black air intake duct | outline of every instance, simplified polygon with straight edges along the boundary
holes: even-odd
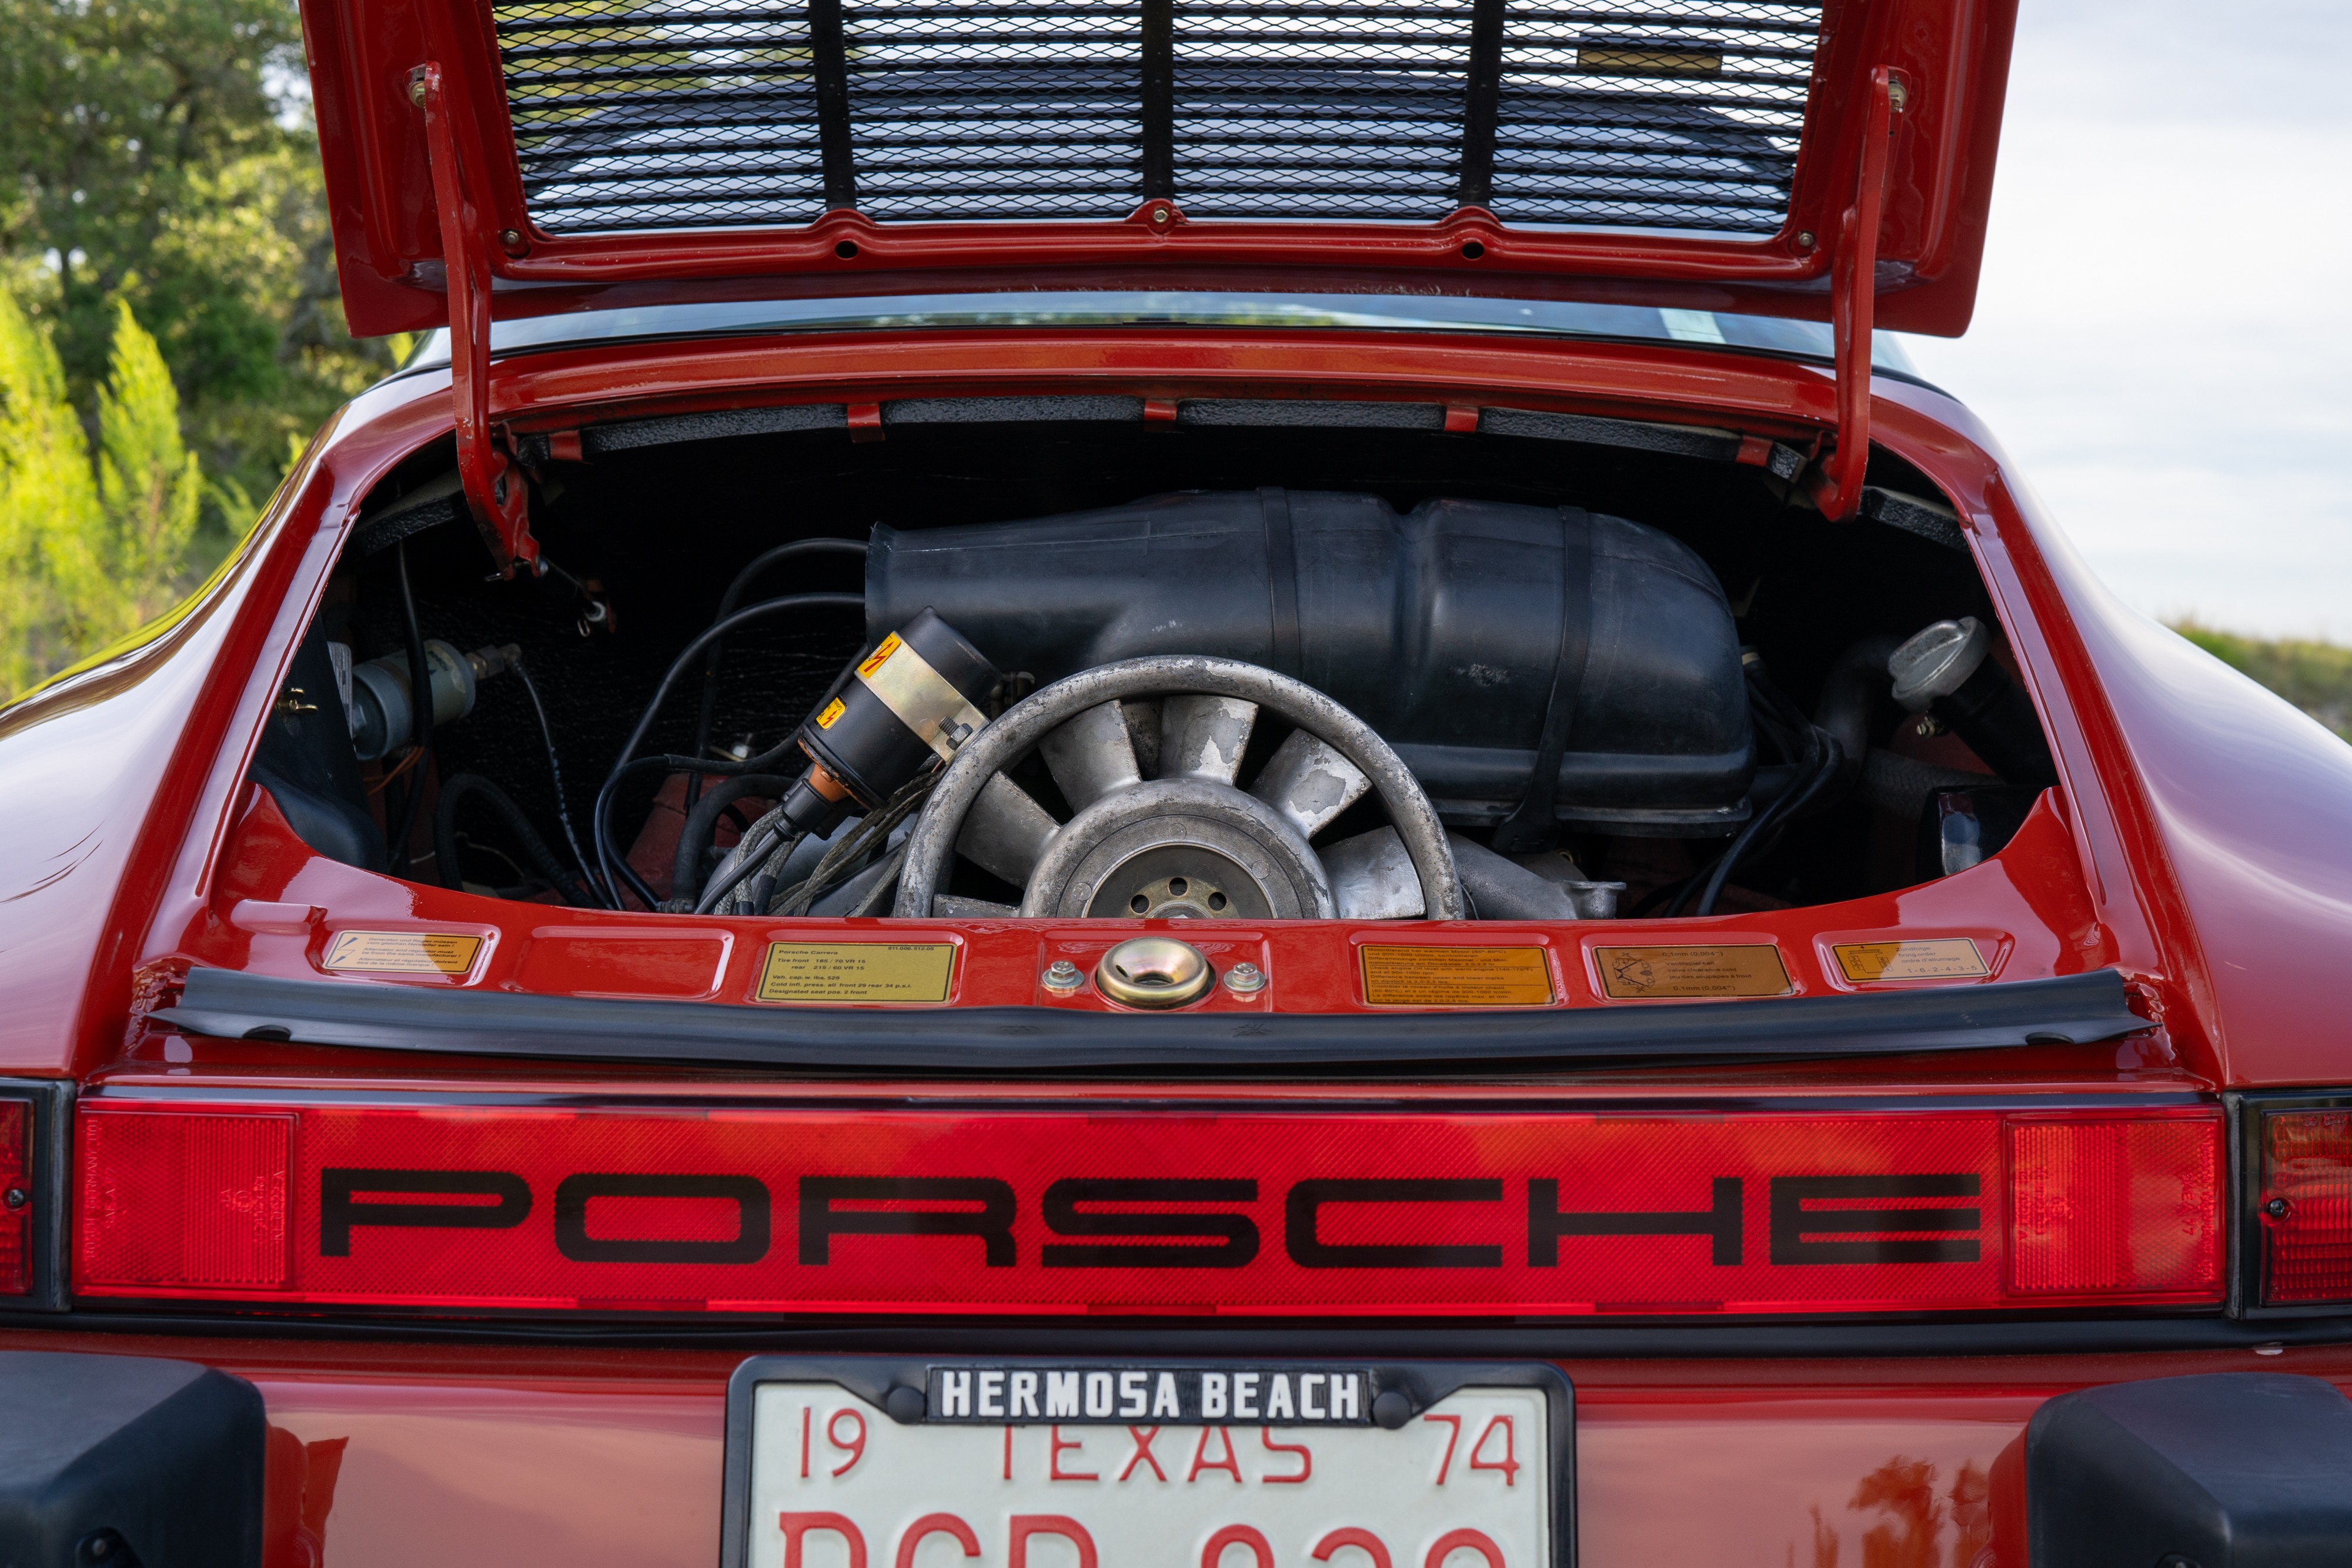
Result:
[[[1526,800],[1541,747],[1558,757],[1554,813],[1562,823],[1650,833],[1702,835],[1727,831],[1742,818],[1755,758],[1733,617],[1713,573],[1684,545],[1643,525],[1578,510],[1440,498],[1401,516],[1373,495],[1269,491],[1168,495],[1110,509],[1034,520],[911,530],[877,528],[868,553],[866,615],[875,638],[931,607],[1003,669],[1027,671],[1043,683],[1121,658],[1175,653],[1242,658],[1300,678],[1349,706],[1391,742],[1452,823],[1503,823]]]

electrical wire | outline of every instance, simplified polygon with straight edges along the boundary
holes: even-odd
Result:
[[[635,755],[685,670],[719,639],[736,627],[783,611],[824,608],[864,608],[863,593],[821,592],[790,595],[763,601],[722,617],[688,643],[672,663],[622,748],[598,796],[590,829],[600,865],[610,883],[626,883],[650,910],[660,903],[646,885],[614,851],[608,826],[612,798],[622,779],[645,761],[671,762],[671,758],[636,758]],[[729,775],[769,771],[790,752],[792,742],[789,737],[782,745],[760,757],[725,762],[694,757],[676,759],[677,768]]]
[[[415,865],[408,847],[426,785],[433,736],[433,697],[428,660],[416,611],[404,538],[395,545],[395,561],[410,675],[411,737],[415,744],[415,771],[404,787],[393,830],[386,838],[394,874],[408,879]],[[456,886],[449,870],[436,866],[436,880],[446,886]]]
[[[805,554],[854,554],[863,558],[868,549],[864,541],[829,538],[800,539],[769,549],[754,559],[736,574],[721,599],[715,620],[723,620],[734,612],[749,585],[762,572],[785,560]],[[698,757],[709,752],[719,693],[719,675],[724,644],[714,642],[708,650],[692,752]],[[685,804],[689,810],[700,796],[701,774],[690,774],[686,787]]]
[[[940,771],[937,763],[899,789],[888,801],[867,816],[854,831],[830,848],[806,878],[774,899],[765,912],[773,916],[803,915],[817,900],[855,877],[868,854],[886,844],[890,832],[926,800]]]
[[[541,695],[519,650],[508,658],[508,664],[520,680],[535,711],[549,760],[559,821],[587,892],[610,909],[621,907],[608,884],[602,882],[590,867],[570,817],[559,755]]]

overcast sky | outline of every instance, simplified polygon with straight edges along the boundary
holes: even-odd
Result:
[[[2146,612],[2246,631],[2352,642],[2352,0],[2024,0],[1999,166],[1983,283],[1972,329],[1962,340],[1906,339],[1924,373],[1981,412],[2059,521],[2113,588]]]

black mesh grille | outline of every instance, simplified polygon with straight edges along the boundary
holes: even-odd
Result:
[[[1507,222],[1773,233],[1784,219],[1820,21],[1820,5],[1744,0],[1612,0],[1570,7],[1528,0],[1043,0],[981,5],[937,0],[671,0],[494,5],[528,204],[549,232],[805,224],[838,205],[885,220],[1120,219],[1149,196],[1173,197],[1192,217],[1433,221],[1463,204],[1486,205]]]

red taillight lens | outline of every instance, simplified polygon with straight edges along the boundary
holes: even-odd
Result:
[[[2011,1192],[2010,1290],[2022,1294],[2210,1293],[2219,1290],[2221,1264],[2221,1171],[2216,1125],[2210,1114],[2174,1118],[2013,1119],[2008,1128]]]
[[[89,1098],[80,1106],[74,1290],[87,1296],[219,1299],[437,1310],[1075,1313],[1172,1310],[1244,1315],[1682,1315],[1975,1311],[2055,1306],[2219,1303],[2221,1274],[2221,1117],[2217,1109],[1862,1108],[1400,1112],[842,1109],[740,1102],[689,1106],[320,1103],[189,1106]]]
[[[2263,1117],[2264,1180],[2259,1199],[2264,1239],[2264,1304],[2352,1301],[2352,1111],[2272,1112]]]
[[[29,1142],[32,1124],[31,1106],[26,1101],[0,1099],[0,1295],[24,1294],[31,1289],[30,1242],[32,1214]]]
[[[294,1117],[284,1114],[179,1114],[157,1112],[93,1110],[80,1115],[80,1188],[77,1221],[79,1284],[275,1291],[288,1283],[287,1182]]]

